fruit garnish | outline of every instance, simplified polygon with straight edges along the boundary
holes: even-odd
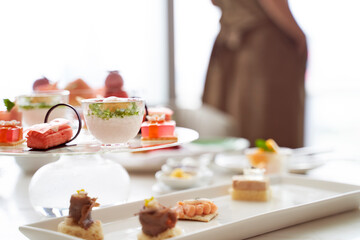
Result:
[[[78,194],[85,193],[85,190],[83,189],[79,189],[81,190],[77,190],[77,192]]]
[[[279,148],[279,147],[273,139],[263,140],[265,139],[257,139],[255,142],[255,146],[264,151],[269,152],[278,152]]]
[[[277,152],[279,151],[279,147],[276,142],[272,139],[267,139],[265,143],[268,148],[269,149],[273,152]]]
[[[114,103],[103,103],[102,105],[102,109],[105,110],[109,110],[113,112],[119,109],[126,109],[130,107],[131,107],[131,103],[129,102],[116,102]]]
[[[154,115],[150,115],[146,116],[147,120],[151,122],[164,122],[165,120],[165,114],[152,114]]]
[[[131,102],[129,106],[127,107],[129,108],[118,108],[114,110],[106,109],[108,108],[101,105],[107,105],[113,103],[95,103],[89,104],[89,108],[88,115],[96,116],[102,119],[107,120],[114,117],[118,117],[123,118],[127,116],[139,115],[139,109],[137,106],[136,102]],[[114,103],[117,104],[123,104],[121,103]],[[129,104],[129,103],[126,102],[126,104]]]
[[[191,174],[189,174],[185,172],[180,168],[177,168],[175,169],[171,172],[170,177],[175,178],[180,178],[187,179],[191,177]]]
[[[8,99],[3,99],[4,105],[5,105],[8,112],[12,111],[11,110],[15,105],[16,104]]]
[[[154,199],[153,195],[151,198],[147,199],[144,200],[145,204],[144,202],[145,207],[149,207],[149,203],[154,200]]]
[[[105,84],[106,88],[119,88],[121,89],[124,83],[123,79],[119,73],[118,71],[109,71],[109,73],[105,81]]]
[[[42,77],[44,78],[38,79],[33,83],[33,90],[37,90],[40,86],[44,86],[45,84],[45,86],[50,84],[50,82],[46,77]]]

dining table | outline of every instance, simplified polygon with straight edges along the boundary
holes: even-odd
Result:
[[[13,156],[0,156],[0,239],[10,239],[23,240],[28,239],[19,230],[19,226],[50,219],[34,210],[29,199],[29,184],[34,173],[24,172],[18,165]],[[248,238],[254,240],[281,239],[337,240],[344,239],[360,239],[360,209],[358,208],[353,210],[340,213],[313,220],[262,234]],[[360,160],[356,157],[344,158],[336,154],[331,157],[322,165],[307,171],[303,175],[307,178],[318,179],[356,185],[360,185]],[[159,196],[163,194],[155,190],[154,186],[158,183],[155,177],[155,171],[128,171],[130,178],[130,192],[127,202],[131,202],[144,199],[150,196]],[[232,176],[236,173],[219,167],[211,163],[210,168],[214,174],[209,185],[227,183],[231,183]]]

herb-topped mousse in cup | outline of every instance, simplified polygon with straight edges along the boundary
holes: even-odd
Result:
[[[143,118],[145,110],[145,103],[143,99],[139,98],[127,98],[110,97],[106,98],[99,98],[82,100],[82,107],[85,120],[88,129],[93,136],[98,140],[107,145],[116,144],[126,144],[131,139],[135,137],[139,131]]]
[[[16,97],[16,101],[20,112],[22,112],[22,119],[25,126],[30,126],[35,124],[44,123],[45,116],[49,109],[53,106],[60,103],[68,103],[69,99],[69,91],[65,90],[50,90],[48,91],[40,91],[25,95],[21,95]],[[64,118],[66,114],[66,108],[59,108],[52,113],[49,120],[56,118]]]

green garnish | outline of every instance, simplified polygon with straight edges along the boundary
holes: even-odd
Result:
[[[15,105],[16,104],[8,99],[3,99],[4,104],[6,107],[8,112],[12,111],[11,110]]]
[[[37,108],[42,109],[48,109],[52,107],[54,105],[50,105],[45,103],[38,103],[40,104],[26,105],[20,106],[18,107],[26,110],[28,110]]]
[[[93,116],[95,116],[105,120],[109,120],[110,118],[117,117],[123,118],[127,116],[139,115],[139,110],[137,107],[135,102],[131,102],[131,106],[129,108],[123,109],[117,109],[114,111],[109,110],[111,109],[104,109],[103,104],[105,103],[95,103],[89,104],[89,108],[88,115]]]
[[[264,150],[265,151],[269,152],[273,152],[272,150],[268,148],[266,144],[266,140],[262,139],[256,139],[255,142],[255,146]]]

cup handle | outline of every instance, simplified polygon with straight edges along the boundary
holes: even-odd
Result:
[[[64,103],[60,103],[51,107],[48,111],[45,116],[44,123],[47,123],[50,113],[56,108],[60,106],[65,106],[73,110],[75,113],[77,117],[79,123],[77,133],[68,141],[64,143],[64,144],[68,143],[72,141],[79,135],[82,128],[82,122],[79,114],[77,110],[72,106],[68,104]]]

